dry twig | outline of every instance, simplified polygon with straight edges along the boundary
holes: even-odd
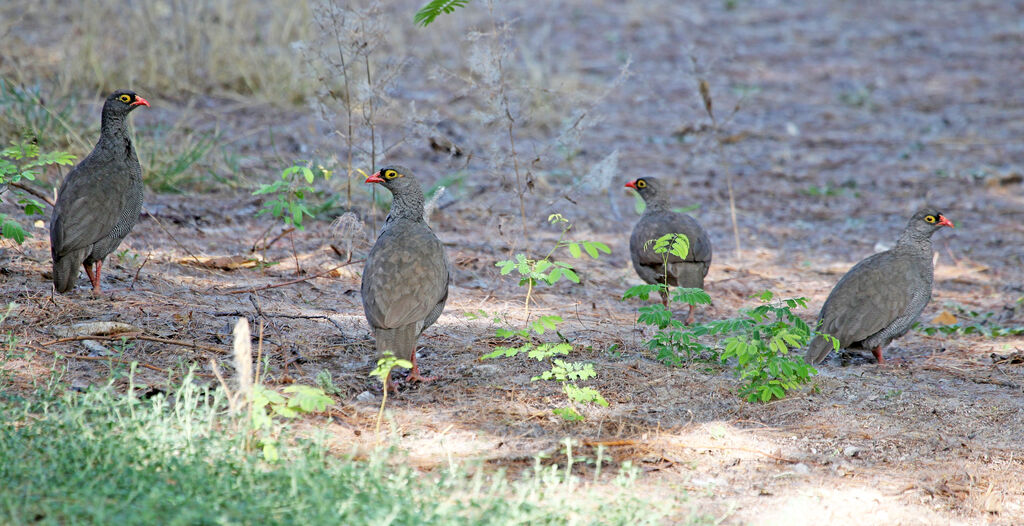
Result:
[[[266,285],[258,287],[240,290],[229,291],[223,292],[226,294],[236,294],[251,293],[291,285],[303,282],[312,279],[325,276],[336,270],[351,264],[363,262],[365,260],[354,260],[342,264],[320,273],[300,278],[281,283]]]

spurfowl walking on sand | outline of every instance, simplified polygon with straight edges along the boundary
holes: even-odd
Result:
[[[841,278],[828,297],[820,313],[818,330],[837,339],[840,348],[853,349],[870,349],[880,364],[885,363],[881,349],[894,339],[905,334],[930,300],[933,282],[932,235],[943,226],[954,227],[953,223],[932,207],[923,207],[913,214],[894,248],[871,256],[859,262]],[[834,348],[833,343],[818,335],[810,344],[806,355],[808,364],[817,364],[824,360]]]
[[[61,293],[69,292],[75,285],[79,266],[83,266],[92,284],[94,294],[100,294],[102,262],[105,257],[115,250],[138,220],[143,200],[143,187],[141,166],[127,131],[126,117],[138,106],[149,106],[149,102],[130,91],[121,90],[114,93],[107,98],[103,106],[100,139],[90,154],[69,172],[60,188],[51,218],[50,227],[51,252],[53,263],[53,282],[56,290]]]
[[[636,190],[646,203],[645,212],[635,226],[630,237],[630,252],[634,268],[639,276],[648,284],[663,283],[670,286],[704,289],[704,279],[708,272],[712,259],[712,246],[707,233],[692,216],[670,210],[667,195],[661,193],[660,181],[649,176],[629,182],[625,186]],[[689,239],[690,247],[686,259],[681,259],[673,254],[658,254],[653,251],[653,241],[669,233],[683,234]],[[691,304],[686,323],[691,324],[694,320],[694,306]],[[661,294],[663,304],[668,305],[668,293],[663,290]]]
[[[427,382],[434,379],[421,376],[416,361],[416,345],[419,335],[439,318],[448,296],[449,276],[449,263],[442,244],[426,223],[424,217],[424,192],[408,168],[392,166],[380,170],[367,179],[366,183],[378,183],[392,192],[393,198],[390,212],[378,237],[367,258],[362,278],[361,291],[365,315],[373,331],[378,355],[390,350],[396,357],[412,361],[412,368],[406,380]]]

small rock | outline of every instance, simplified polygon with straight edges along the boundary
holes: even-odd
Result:
[[[364,391],[356,396],[356,401],[361,402],[368,402],[375,401],[376,396],[368,391]]]
[[[843,454],[848,457],[854,457],[858,456],[862,449],[858,447],[850,445],[843,449]]]
[[[793,472],[799,474],[807,474],[810,472],[810,468],[804,463],[799,463],[793,466]]]

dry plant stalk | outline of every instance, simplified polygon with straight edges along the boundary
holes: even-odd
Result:
[[[215,359],[210,359],[211,368],[225,392],[231,414],[237,414],[250,403],[254,383],[252,355],[251,336],[248,320],[241,316],[236,323],[233,333],[233,354],[237,378],[237,389],[233,392],[228,386]]]

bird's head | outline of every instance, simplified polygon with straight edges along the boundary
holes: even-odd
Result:
[[[365,183],[376,183],[380,184],[395,194],[419,191],[423,193],[418,183],[407,168],[396,165],[391,165],[381,169],[366,179]]]
[[[150,106],[149,102],[145,99],[139,96],[135,92],[128,90],[118,90],[109,96],[106,100],[104,106],[104,111],[108,111],[119,114],[126,115],[138,106]]]
[[[659,192],[658,181],[652,177],[641,177],[629,182],[625,184],[625,187],[632,188],[649,204],[658,200]]]
[[[954,229],[954,224],[937,210],[934,206],[926,206],[915,212],[908,223],[908,228],[929,236],[942,227],[947,226]]]

